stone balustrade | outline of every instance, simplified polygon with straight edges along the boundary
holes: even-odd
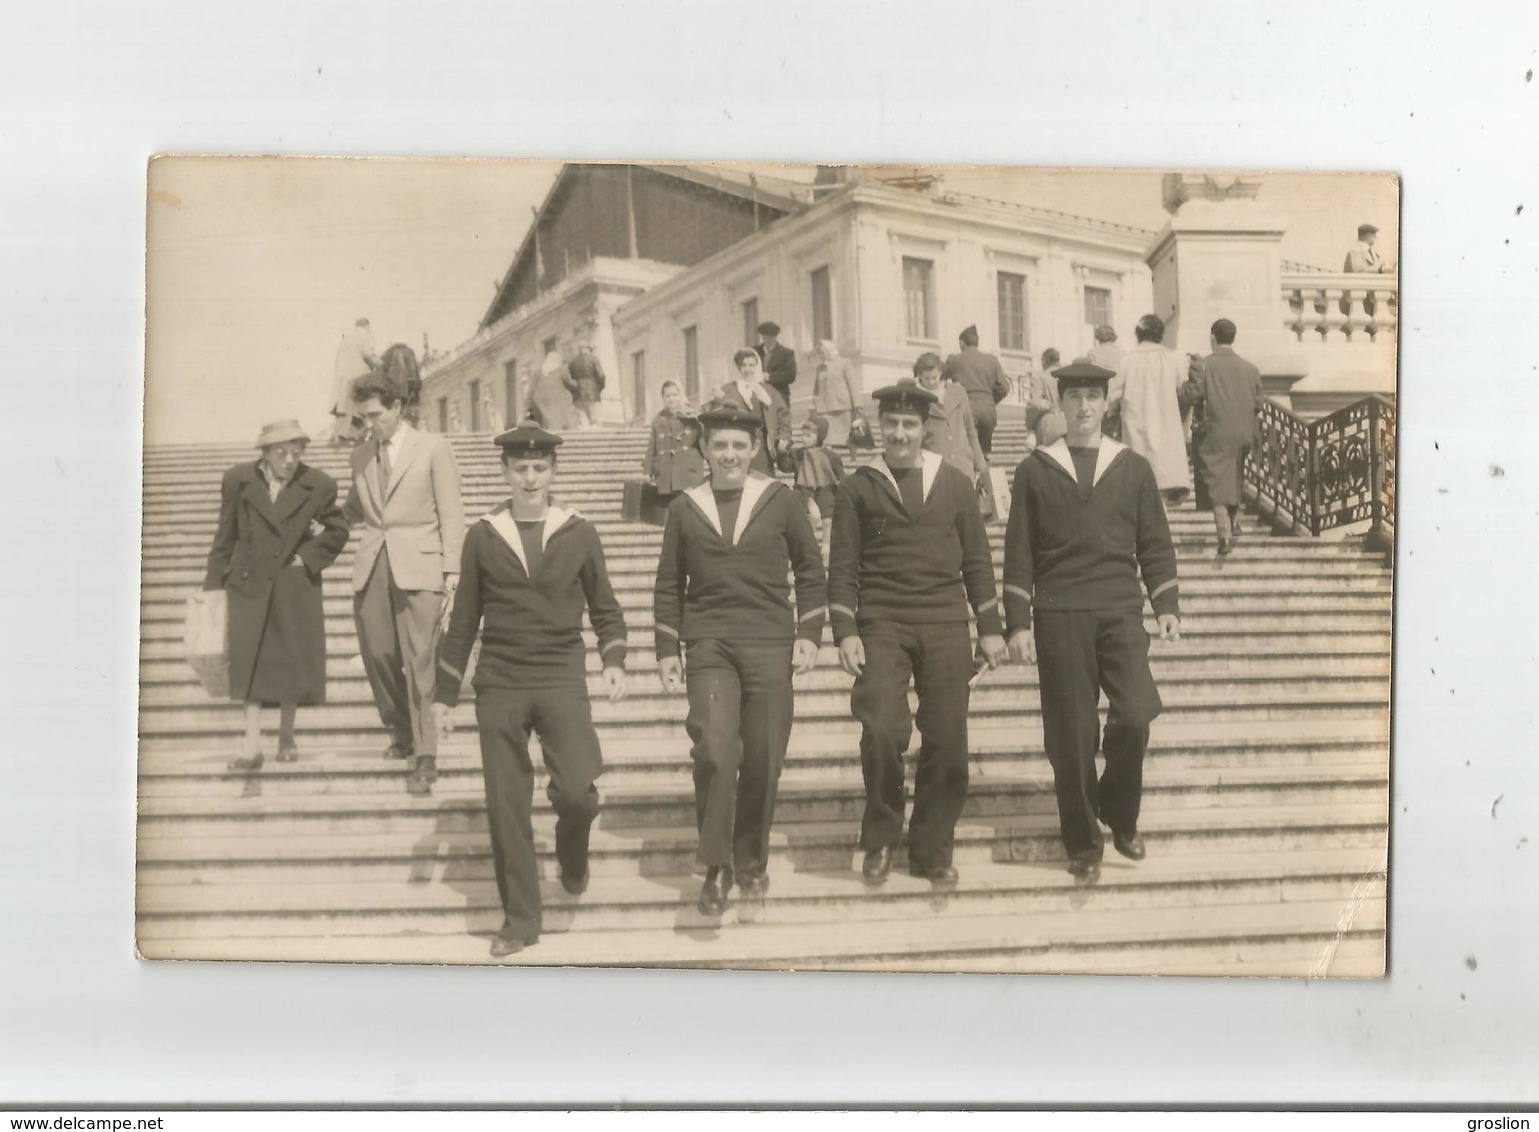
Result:
[[[1319,344],[1332,345],[1356,342],[1392,343],[1398,330],[1398,276],[1393,274],[1363,274],[1300,272],[1284,272],[1281,276],[1282,320],[1285,332],[1296,342],[1311,346]]]

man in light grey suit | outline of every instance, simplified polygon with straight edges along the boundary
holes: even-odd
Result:
[[[403,419],[404,393],[382,374],[369,374],[354,383],[354,397],[370,435],[351,453],[352,489],[343,510],[350,523],[364,525],[353,567],[354,612],[362,657],[381,719],[393,736],[385,757],[412,759],[407,785],[412,794],[428,794],[436,777],[437,733],[430,710],[435,683],[435,655],[442,613],[456,586],[465,528],[459,476],[448,439],[419,432]]]

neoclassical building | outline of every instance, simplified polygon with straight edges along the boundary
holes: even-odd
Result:
[[[960,330],[975,323],[985,349],[997,354],[1013,378],[1027,374],[1048,345],[1068,358],[1089,348],[1095,324],[1108,323],[1129,343],[1136,318],[1154,308],[1146,253],[1157,234],[1151,230],[948,191],[938,177],[891,177],[847,167],[822,168],[814,183],[785,182],[711,167],[571,163],[562,168],[473,339],[430,361],[424,370],[423,421],[431,430],[484,430],[521,415],[528,381],[550,349],[570,360],[581,344],[592,344],[609,377],[601,416],[612,421],[644,420],[660,407],[659,386],[672,377],[695,399],[731,374],[731,353],[756,341],[755,326],[772,319],[804,362],[792,396],[800,401],[812,396],[811,351],[825,338],[856,363],[868,392],[907,374],[919,353],[954,351]]]

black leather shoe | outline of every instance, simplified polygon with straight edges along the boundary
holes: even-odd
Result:
[[[1076,878],[1086,883],[1093,883],[1100,878],[1101,868],[1100,861],[1095,859],[1079,857],[1075,857],[1070,860],[1068,870]]]
[[[1218,556],[1227,556],[1233,552],[1233,540],[1220,538],[1218,542],[1217,552]]]
[[[408,793],[415,796],[426,796],[431,794],[433,785],[436,780],[436,761],[434,756],[417,756],[406,783]]]
[[[929,880],[933,883],[940,884],[955,884],[958,879],[958,871],[950,865],[919,866],[911,865],[909,871],[912,876]]]
[[[1125,834],[1119,831],[1113,830],[1113,845],[1117,852],[1126,857],[1136,861],[1144,859],[1146,855],[1146,847],[1142,838],[1135,830]]]
[[[260,770],[265,759],[262,754],[258,753],[252,756],[237,757],[229,761],[226,769],[236,772],[252,772]]]
[[[891,870],[893,850],[889,845],[866,852],[862,867],[863,880],[868,884],[879,885],[885,882]]]
[[[494,940],[491,946],[490,955],[495,958],[505,957],[520,952],[538,942],[538,937],[527,939],[514,934],[505,928]]]
[[[587,890],[590,877],[589,870],[585,868],[580,874],[570,874],[562,870],[560,877],[560,882],[564,890],[572,896],[580,896]]]
[[[411,758],[411,748],[409,744],[392,743],[383,753],[383,757],[388,760],[398,760]]]
[[[706,878],[697,902],[697,908],[703,915],[716,916],[721,914],[727,906],[729,892],[733,884],[733,873],[730,866],[708,867]]]

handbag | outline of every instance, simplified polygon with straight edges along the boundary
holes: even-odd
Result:
[[[875,445],[875,440],[869,423],[863,415],[857,414],[852,421],[848,439],[848,443],[851,449],[873,449]]]
[[[228,698],[230,691],[228,640],[228,605],[226,592],[222,590],[199,591],[188,598],[184,626],[184,647],[187,660],[208,695],[215,698]]]
[[[980,512],[985,521],[992,519],[995,513],[995,506],[990,477],[985,473],[979,475],[976,480],[975,486]]]

